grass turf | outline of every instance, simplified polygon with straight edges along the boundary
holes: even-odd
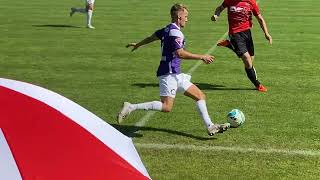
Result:
[[[320,16],[313,9],[320,5],[319,1],[277,1],[259,1],[261,10],[269,26],[275,44],[269,46],[255,19],[253,31],[256,53],[255,65],[259,78],[268,89],[268,93],[260,93],[254,90],[246,76],[242,64],[233,53],[223,48],[217,48],[213,53],[217,61],[211,65],[201,65],[193,74],[192,81],[206,93],[208,109],[215,122],[224,122],[226,113],[233,108],[239,108],[245,113],[247,120],[243,126],[218,135],[213,138],[208,138],[204,127],[195,109],[194,101],[178,94],[173,112],[167,114],[155,113],[143,127],[134,127],[136,123],[147,113],[142,111],[133,113],[123,126],[115,125],[115,117],[123,101],[140,102],[158,100],[157,80],[155,74],[159,59],[159,44],[155,43],[132,53],[124,47],[129,42],[140,40],[170,22],[169,9],[174,2],[168,0],[147,2],[134,0],[130,1],[97,1],[93,19],[96,30],[85,29],[85,15],[75,14],[72,18],[68,17],[70,6],[82,6],[83,2],[48,1],[30,1],[22,2],[12,1],[4,3],[2,13],[6,15],[0,26],[2,36],[1,40],[0,73],[1,77],[24,81],[39,85],[64,95],[101,117],[124,133],[132,136],[135,143],[145,143],[205,146],[216,146],[266,149],[270,148],[279,149],[320,151],[320,140],[319,136],[320,122],[315,119],[319,116],[320,98],[317,91],[320,87],[318,61],[320,56],[317,50],[319,43],[318,29],[320,25]],[[320,179],[319,156],[297,155],[270,153],[219,151],[204,151],[176,149],[157,149],[137,147],[143,161],[153,179]],[[214,8],[221,2],[186,0],[190,15],[188,24],[183,31],[187,39],[187,49],[192,52],[205,53],[228,30],[225,11],[219,22],[213,23],[209,20]],[[195,65],[197,61],[184,61],[182,68],[185,73]]]

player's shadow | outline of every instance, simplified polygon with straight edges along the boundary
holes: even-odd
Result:
[[[46,24],[44,25],[32,25],[33,27],[37,27],[52,28],[81,28],[77,26],[68,25],[58,24]]]
[[[198,89],[205,90],[256,90],[253,88],[235,88],[227,87],[223,85],[212,84],[204,83],[193,83],[198,87],[200,88]],[[132,84],[132,86],[136,86],[141,88],[152,87],[157,87],[160,85],[156,83],[134,83],[136,84]]]
[[[252,88],[239,88],[231,87],[227,87],[223,85],[219,85],[204,83],[193,83],[198,87],[200,88],[198,89],[205,90],[256,90]]]
[[[132,84],[132,86],[136,86],[141,88],[152,87],[159,87],[159,84],[157,83],[134,83],[136,84]]]
[[[160,128],[146,127],[142,127],[131,125],[125,125],[111,124],[113,127],[127,136],[133,138],[138,138],[144,136],[138,132],[143,131],[156,131],[160,132],[169,133],[175,135],[182,136],[198,140],[204,140],[202,141],[208,140],[217,139],[213,137],[206,137],[196,136],[192,134],[181,132],[169,129]]]

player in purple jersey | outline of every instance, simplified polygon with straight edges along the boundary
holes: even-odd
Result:
[[[194,54],[185,50],[184,47],[185,42],[183,33],[181,32],[181,28],[185,27],[186,23],[188,20],[188,11],[185,5],[179,4],[174,4],[170,10],[172,20],[170,24],[152,34],[152,35],[137,43],[129,43],[126,47],[133,47],[132,51],[134,51],[143,45],[145,45],[157,40],[161,40],[161,48],[162,54],[159,66],[157,72],[157,76],[159,80],[160,96],[160,101],[155,101],[136,104],[132,104],[128,102],[124,102],[123,106],[118,115],[118,123],[121,123],[133,110],[150,110],[166,112],[170,112],[173,106],[176,92],[180,92],[196,101],[197,109],[207,129],[208,134],[211,136],[216,133],[225,131],[228,127],[227,124],[213,124],[208,113],[204,93],[196,86],[190,82],[191,76],[180,72],[181,59],[192,59],[201,60],[208,65],[214,61],[214,57],[210,55],[198,54]]]

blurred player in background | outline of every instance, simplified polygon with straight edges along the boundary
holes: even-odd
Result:
[[[70,16],[72,17],[74,13],[78,12],[81,13],[85,13],[87,16],[87,28],[91,29],[95,29],[94,28],[92,25],[92,20],[94,5],[94,1],[96,0],[85,0],[85,6],[87,7],[83,8],[78,8],[72,7],[70,12]]]
[[[185,38],[181,30],[185,26],[188,19],[188,12],[187,7],[181,4],[174,4],[171,9],[171,23],[165,27],[158,30],[150,36],[137,43],[129,43],[126,47],[133,47],[132,51],[137,50],[140,46],[145,45],[158,40],[161,40],[161,52],[162,54],[159,66],[157,72],[157,76],[159,80],[160,96],[160,101],[153,101],[136,104],[132,104],[128,102],[124,102],[123,106],[118,115],[118,123],[121,123],[133,110],[152,110],[156,111],[169,112],[172,110],[176,93],[179,92],[195,100],[196,102],[197,109],[207,129],[208,134],[211,136],[216,133],[225,131],[228,127],[224,124],[213,124],[208,113],[204,93],[196,86],[190,82],[191,76],[183,73],[181,73],[181,59],[192,59],[201,60],[208,65],[214,61],[214,57],[210,55],[198,54],[194,54],[185,50],[184,48]]]
[[[256,71],[253,65],[254,55],[254,46],[251,34],[252,20],[252,15],[254,15],[258,21],[264,33],[266,39],[272,44],[272,38],[268,31],[268,29],[265,21],[259,10],[259,8],[255,0],[224,0],[222,4],[216,8],[214,15],[211,18],[212,21],[217,21],[222,11],[227,8],[229,28],[229,40],[223,40],[217,43],[218,46],[224,46],[229,48],[235,52],[239,58],[241,58],[244,64],[246,73],[251,82],[252,82],[258,91],[262,92],[266,92],[268,90],[258,81]]]

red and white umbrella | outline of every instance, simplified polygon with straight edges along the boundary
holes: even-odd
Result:
[[[13,180],[17,179],[30,180],[87,180],[146,179],[151,179],[139,156],[133,144],[131,139],[124,135],[95,115],[72,101],[58,94],[38,86],[18,81],[0,78],[0,180]]]

